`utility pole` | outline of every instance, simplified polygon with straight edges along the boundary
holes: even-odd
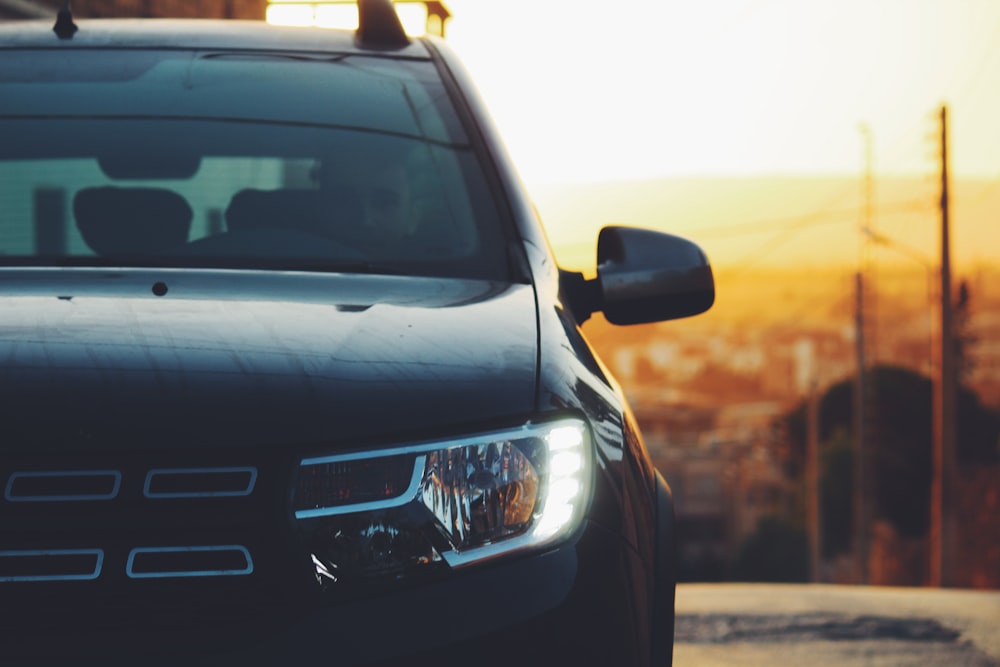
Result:
[[[941,219],[940,296],[939,344],[934,378],[932,475],[930,521],[930,585],[940,587],[955,586],[955,540],[956,536],[955,489],[955,450],[957,438],[956,413],[957,380],[953,323],[951,280],[948,154],[948,122],[947,105],[940,108],[941,174],[941,195],[940,199]]]
[[[865,296],[864,304],[868,329],[865,342],[869,365],[874,365],[878,357],[877,332],[877,292],[875,286],[875,267],[872,238],[877,232],[874,214],[874,163],[873,132],[865,122],[858,126],[864,141],[864,172],[862,184],[863,216],[860,232],[860,253],[861,271],[866,274],[868,291]],[[873,392],[869,391],[869,401],[874,398]]]
[[[870,384],[868,351],[874,349],[874,290],[866,291],[866,282],[871,283],[872,276],[865,277],[865,272],[871,273],[870,248],[869,238],[873,233],[873,163],[872,134],[868,125],[863,123],[858,127],[864,140],[864,169],[862,185],[862,194],[864,203],[863,216],[859,226],[859,268],[856,278],[855,326],[856,330],[856,373],[854,399],[854,435],[856,443],[854,469],[854,521],[856,582],[866,585],[869,581],[869,494],[869,420],[873,414],[869,407],[874,397],[873,388]]]
[[[854,406],[854,425],[856,449],[856,455],[854,463],[854,519],[856,575],[858,584],[868,584],[868,540],[866,502],[866,429],[865,408],[866,404],[864,311],[862,272],[857,272],[855,290],[856,295],[855,314],[857,372],[855,377]]]
[[[814,379],[810,384],[807,402],[807,440],[806,463],[806,489],[807,523],[809,531],[810,559],[810,580],[815,583],[821,581],[821,511],[819,471],[819,441],[818,404],[819,400],[817,384]]]

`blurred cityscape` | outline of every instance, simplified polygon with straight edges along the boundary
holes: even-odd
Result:
[[[626,389],[653,458],[673,489],[681,542],[680,574],[686,581],[741,580],[857,582],[859,575],[853,488],[853,394],[857,363],[854,275],[850,270],[768,270],[744,272],[735,280],[720,274],[721,309],[695,319],[637,327],[614,327],[599,319],[586,324],[583,330]],[[928,535],[931,469],[931,381],[934,302],[924,273],[897,269],[873,272],[866,295],[869,389],[866,408],[871,426],[868,446],[874,451],[867,542],[867,583],[890,585],[928,584]],[[1000,268],[983,265],[956,280],[957,326],[961,347],[958,452],[958,525],[956,586],[1000,588]],[[804,457],[807,401],[811,391],[819,398],[821,557],[817,573],[810,572]]]

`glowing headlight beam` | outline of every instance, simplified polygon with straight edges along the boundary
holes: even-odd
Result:
[[[593,474],[593,455],[586,423],[576,418],[565,418],[557,421],[528,424],[519,428],[456,439],[303,459],[300,463],[295,516],[299,520],[323,519],[389,510],[409,505],[421,506],[433,519],[435,529],[452,547],[439,555],[453,568],[549,544],[567,536],[579,526],[590,497]],[[376,500],[361,492],[395,469],[392,496]],[[412,466],[408,485],[397,468],[407,461]],[[391,457],[398,457],[399,464],[390,464]],[[364,497],[363,501],[354,500],[354,495]]]

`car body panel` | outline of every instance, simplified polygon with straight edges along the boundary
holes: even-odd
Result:
[[[22,423],[28,439],[7,439],[1,449],[32,446],[94,446],[64,437],[85,424],[132,434],[126,443],[108,433],[107,446],[157,447],[180,440],[188,446],[247,446],[280,442],[309,443],[368,441],[426,433],[442,434],[458,424],[504,423],[534,411],[536,345],[534,298],[530,287],[444,279],[415,279],[411,277],[291,274],[280,278],[252,272],[203,272],[77,270],[16,273],[14,286],[0,275],[0,386],[3,421],[8,433]],[[155,282],[169,286],[163,298],[152,293]]]

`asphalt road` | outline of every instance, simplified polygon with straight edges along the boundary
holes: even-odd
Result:
[[[762,667],[890,667],[1000,667],[1000,591],[983,591],[812,585],[728,584],[681,584],[677,589],[674,667],[717,667],[721,666]]]

